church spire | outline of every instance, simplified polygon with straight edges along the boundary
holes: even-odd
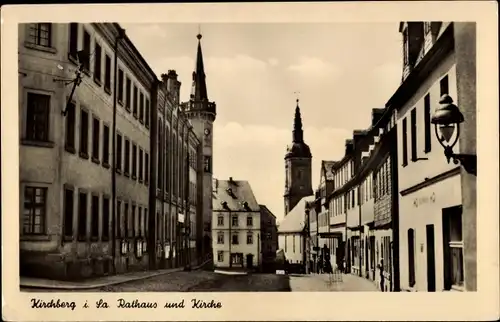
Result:
[[[201,40],[202,36],[199,32],[197,36],[198,41],[197,56],[196,65],[196,69],[193,73],[192,97],[194,100],[199,101],[208,100],[206,83],[205,76],[203,58],[201,46]]]
[[[300,110],[299,103],[299,99],[296,100],[297,103],[295,111],[294,123],[293,134],[293,142],[296,143],[303,143],[303,136],[302,123]]]

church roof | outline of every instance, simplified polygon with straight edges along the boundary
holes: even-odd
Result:
[[[297,103],[295,111],[293,135],[292,145],[288,146],[286,155],[285,159],[294,157],[305,158],[310,158],[312,157],[309,146],[304,142],[303,137],[303,133],[301,116],[299,104],[299,100],[297,99]]]
[[[216,179],[217,181],[215,185],[212,201],[213,205],[213,211],[243,211],[260,212],[260,207],[257,201],[250,185],[248,181],[240,180],[233,180],[231,177],[230,180],[220,180]],[[246,207],[244,206],[246,201]]]
[[[302,232],[305,226],[305,210],[306,202],[310,202],[315,199],[315,195],[310,195],[302,198],[292,210],[287,214],[285,216],[280,222],[278,228],[278,232],[285,233]]]

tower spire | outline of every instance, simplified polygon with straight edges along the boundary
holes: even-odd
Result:
[[[192,98],[198,101],[208,100],[207,89],[206,85],[204,67],[202,50],[201,45],[201,40],[202,36],[200,32],[197,35],[198,43],[196,64],[196,68],[193,74],[193,79]]]
[[[303,136],[302,123],[300,109],[299,104],[299,100],[297,97],[296,102],[295,115],[294,119],[293,138],[293,142],[296,143],[303,143]]]

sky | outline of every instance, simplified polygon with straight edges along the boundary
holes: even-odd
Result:
[[[312,189],[318,188],[321,160],[339,160],[343,157],[346,139],[352,138],[352,130],[369,128],[372,108],[382,108],[400,84],[402,67],[402,38],[398,31],[398,22],[388,23],[280,23],[182,24],[178,23],[160,24],[122,24],[127,34],[158,77],[171,69],[177,70],[181,84],[181,101],[189,99],[192,73],[195,66],[197,42],[196,36],[200,30],[209,100],[217,103],[217,117],[214,123],[213,169],[215,178],[226,180],[231,177],[236,180],[248,180],[259,203],[267,206],[280,221],[284,216],[284,157],[287,145],[291,144],[294,113],[297,95],[300,101],[305,142],[310,146],[312,155]]]

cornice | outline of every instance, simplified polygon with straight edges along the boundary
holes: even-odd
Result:
[[[401,196],[405,196],[409,194],[436,183],[448,178],[456,175],[460,173],[460,166],[457,166],[457,167],[439,174],[435,176],[414,185],[408,188],[403,190],[400,192]]]

